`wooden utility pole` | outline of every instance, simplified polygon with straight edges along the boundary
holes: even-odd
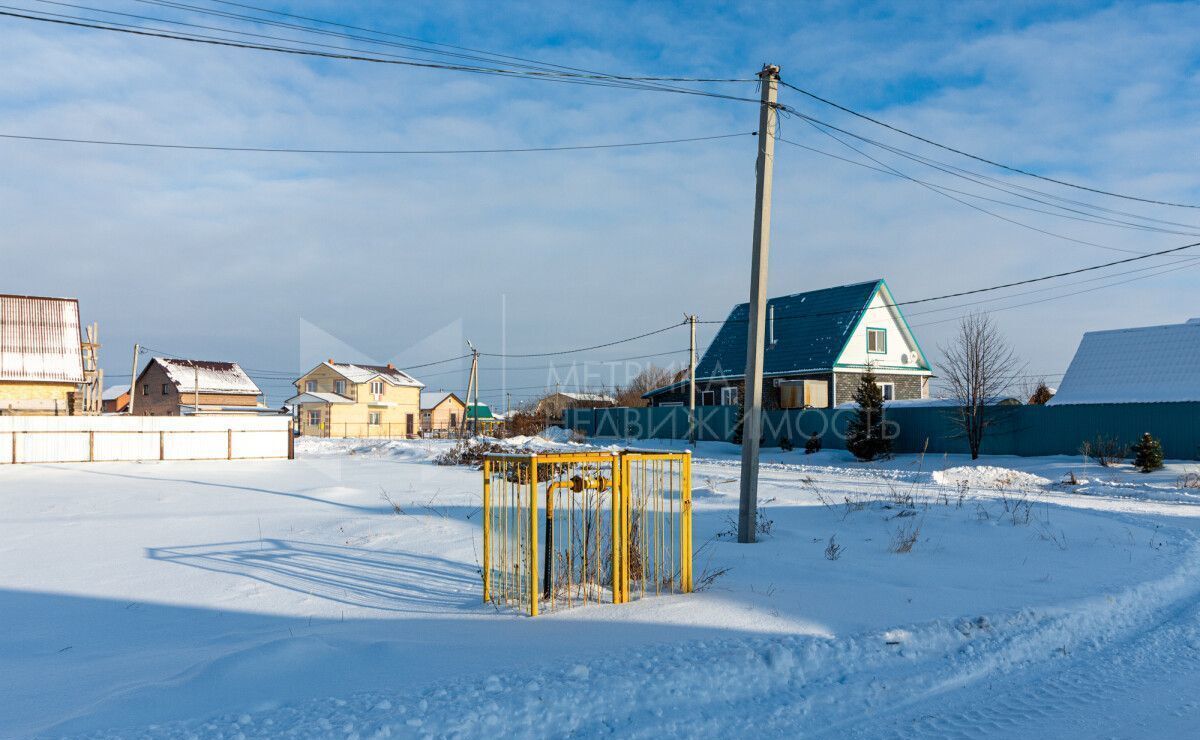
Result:
[[[140,352],[140,345],[135,343],[133,351],[133,355],[130,386],[130,397],[128,407],[128,413],[133,416],[136,394],[136,385],[138,360]]]
[[[690,332],[689,357],[689,419],[689,445],[695,446],[697,439],[697,423],[695,406],[696,402],[696,380],[695,376],[696,370],[696,326],[697,316],[693,314],[688,317]]]
[[[478,350],[468,341],[467,343],[471,350],[472,356],[472,361],[465,398],[467,408],[462,421],[461,428],[464,433],[467,428],[468,420],[471,420],[471,429],[473,434],[477,434],[477,418],[478,410],[477,406],[478,398]],[[472,397],[474,397],[476,405],[472,406]]]
[[[765,64],[759,75],[761,82],[761,98],[757,164],[756,205],[753,235],[751,281],[747,339],[738,530],[738,542],[754,543],[757,515],[757,486],[760,440],[762,432],[762,396],[766,301],[774,146],[777,123],[776,102],[780,67]]]

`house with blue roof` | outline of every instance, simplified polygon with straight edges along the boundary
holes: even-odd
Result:
[[[884,279],[870,281],[768,299],[764,348],[764,409],[827,408],[849,401],[867,366],[872,368],[886,400],[927,399],[933,370]],[[748,302],[734,307],[696,367],[697,405],[741,405],[744,388],[749,309]],[[687,377],[643,395],[654,406],[682,405],[688,403]]]

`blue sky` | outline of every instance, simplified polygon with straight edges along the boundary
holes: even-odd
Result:
[[[100,322],[108,373],[127,374],[131,344],[287,373],[329,357],[412,365],[458,355],[468,338],[489,352],[531,353],[597,344],[669,324],[689,311],[716,320],[747,295],[755,141],[748,137],[713,142],[594,152],[397,158],[176,152],[1,141],[5,175],[0,181],[0,292],[79,296],[85,321]],[[1194,41],[1200,10],[1195,4],[680,3],[349,4],[328,2],[269,6],[445,43],[623,74],[747,77],[767,60],[781,65],[786,80],[948,144],[1049,175],[1154,198],[1200,203],[1200,47]],[[382,148],[501,147],[601,143],[747,132],[756,127],[756,106],[731,101],[289,57],[0,19],[0,133],[224,145]],[[1121,253],[1050,237],[987,216],[910,183],[781,144],[777,154],[770,290],[775,295],[885,276],[901,301],[1107,261]],[[1099,281],[982,305],[990,309],[1047,297],[1055,300],[994,313],[1032,373],[1060,373],[1085,330],[1185,320],[1200,313],[1193,291],[1197,270],[1184,269],[1074,296],[1061,294],[1108,285]],[[517,401],[549,382],[604,384],[624,380],[625,365],[601,366],[603,360],[684,349],[683,330],[566,359],[585,364],[585,376],[537,359],[485,360],[484,396],[501,403],[505,386]],[[1115,249],[1146,251],[1184,244],[1188,237],[1119,229],[997,208],[1031,225]],[[780,100],[822,119],[941,160],[951,157],[784,91]],[[1200,224],[1200,213],[1135,204],[1046,186],[1054,193],[1155,218]],[[933,360],[964,309],[909,317]],[[783,136],[852,158],[857,155],[793,118],[783,121]],[[135,2],[115,2],[107,9],[209,24],[215,19]],[[462,369],[453,363],[413,372],[432,388],[461,389]],[[912,175],[955,184],[912,163],[888,159]],[[22,0],[17,5],[53,12],[100,15]],[[262,379],[275,401],[288,389],[284,380]],[[754,95],[750,85],[712,85],[710,89]],[[1033,184],[957,158],[1007,182]]]

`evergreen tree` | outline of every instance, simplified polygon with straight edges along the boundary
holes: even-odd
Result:
[[[891,440],[884,437],[883,414],[883,397],[872,369],[868,367],[853,395],[853,399],[858,406],[855,417],[847,425],[846,448],[860,460],[869,461],[881,457],[891,457]]]
[[[1133,447],[1135,457],[1134,464],[1141,472],[1146,473],[1163,468],[1164,457],[1161,443],[1147,432],[1142,437]]]
[[[822,440],[819,434],[814,433],[809,436],[805,444],[805,454],[813,454],[820,451],[822,447]]]

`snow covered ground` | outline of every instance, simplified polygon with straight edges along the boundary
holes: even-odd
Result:
[[[304,440],[297,460],[5,466],[0,471],[0,737],[80,735],[91,737],[352,737],[633,735],[896,737],[1185,737],[1200,724],[1200,489],[1180,486],[1179,478],[1200,464],[1177,462],[1150,476],[1070,458],[899,458],[879,464],[856,463],[843,452],[766,451],[759,485],[766,536],[750,547],[728,538],[736,517],[738,449],[718,442],[699,446],[694,467],[697,593],[577,609],[532,619],[481,605],[478,567],[480,479],[479,471],[431,464],[449,442]],[[539,449],[571,448],[561,435],[515,442]],[[679,447],[679,442],[639,443],[639,447]]]

